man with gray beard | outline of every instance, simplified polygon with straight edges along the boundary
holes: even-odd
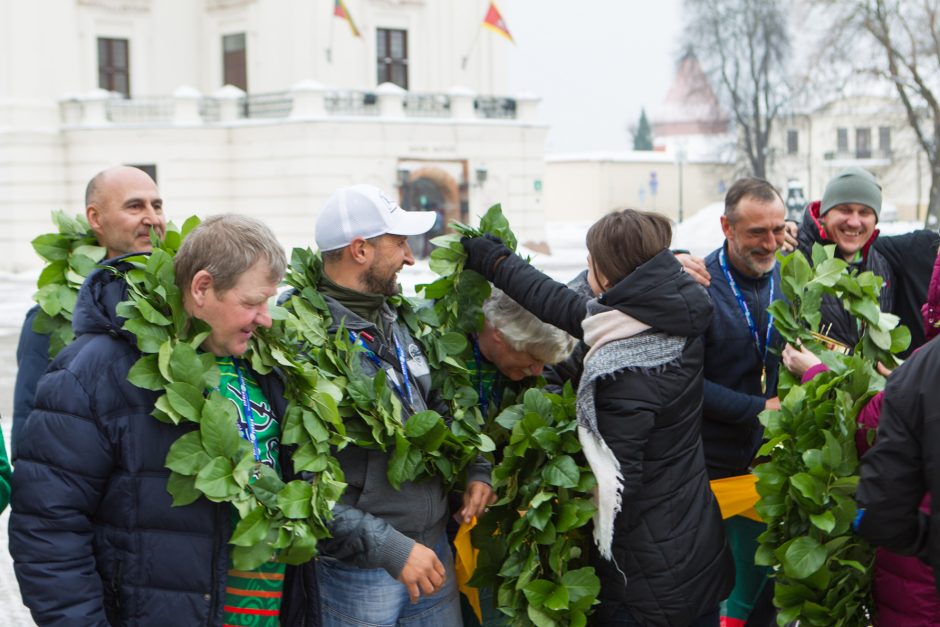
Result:
[[[704,371],[705,380],[702,433],[707,468],[711,480],[748,475],[762,441],[763,429],[756,416],[764,410],[780,408],[776,392],[779,357],[773,349],[781,343],[768,310],[770,303],[781,297],[779,269],[775,253],[784,245],[786,209],[783,200],[771,184],[762,179],[744,178],[735,182],[727,193],[721,223],[726,239],[722,246],[707,256],[705,261],[711,280],[708,290],[714,304],[714,316],[707,332]],[[767,569],[757,567],[753,562],[757,536],[767,527],[761,523],[739,515],[725,519],[725,530],[735,558],[736,583],[721,616],[728,625],[743,625],[761,598],[769,604],[769,596],[761,596],[763,591],[770,588]]]

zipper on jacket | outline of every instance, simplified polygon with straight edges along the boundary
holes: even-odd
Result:
[[[219,546],[220,532],[221,528],[219,519],[222,513],[223,507],[217,506],[215,509],[215,525],[213,531],[213,548],[212,555],[211,586],[209,604],[209,610],[206,623],[207,627],[214,627],[214,618],[216,614],[218,581]]]
[[[118,618],[120,614],[121,602],[120,594],[122,570],[122,562],[118,559],[114,564],[112,570],[112,575],[109,586],[112,594],[112,605]]]

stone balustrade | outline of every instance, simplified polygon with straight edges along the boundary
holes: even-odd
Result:
[[[233,124],[243,120],[272,119],[311,120],[347,116],[389,119],[408,118],[416,121],[423,118],[448,119],[464,122],[470,121],[509,120],[524,123],[536,122],[539,98],[528,93],[513,97],[480,95],[465,87],[455,87],[444,93],[424,93],[410,92],[390,83],[379,85],[375,90],[339,89],[310,80],[297,82],[289,91],[268,93],[246,93],[230,84],[207,96],[188,86],[179,86],[171,96],[147,98],[138,97],[126,99],[118,94],[99,89],[80,95],[61,99],[59,103],[61,123],[66,126],[151,125],[196,126],[207,124]]]

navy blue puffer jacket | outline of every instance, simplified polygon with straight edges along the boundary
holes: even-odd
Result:
[[[37,385],[34,409],[26,423],[13,485],[10,549],[22,595],[36,622],[43,626],[107,626],[221,625],[232,519],[231,506],[201,499],[188,506],[172,508],[164,462],[169,446],[193,425],[166,425],[150,416],[157,394],[129,384],[126,374],[140,356],[133,336],[123,331],[114,307],[126,297],[127,285],[108,270],[99,270],[89,277],[80,293],[72,321],[78,338],[58,355]],[[288,620],[282,607],[282,622],[292,625],[314,625],[314,613],[291,590],[306,575],[291,568],[285,587],[285,602],[291,611],[308,617]],[[259,383],[279,414],[283,416],[283,398],[273,377],[259,377]]]

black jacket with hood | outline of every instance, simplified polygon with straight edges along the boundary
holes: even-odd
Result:
[[[601,581],[600,599],[623,603],[643,625],[684,627],[706,613],[716,609],[733,587],[734,570],[717,503],[709,486],[701,437],[704,345],[702,337],[712,316],[712,305],[704,289],[686,274],[668,249],[645,263],[599,298],[597,302],[620,311],[666,334],[686,338],[680,359],[658,370],[626,369],[596,382],[595,401],[598,429],[619,462],[623,476],[622,509],[614,521],[613,562],[594,554],[594,564]],[[547,277],[514,254],[493,267],[481,268],[486,277],[536,316],[580,339],[589,298]]]
[[[940,472],[940,389],[932,384],[940,367],[940,341],[936,339],[928,342],[890,376],[886,384],[875,444],[861,459],[860,478],[855,498],[861,511],[855,525],[858,533],[872,543],[903,555],[917,555],[929,562],[934,572],[935,584],[940,595]],[[926,492],[931,496],[928,515],[922,512],[921,506]]]

